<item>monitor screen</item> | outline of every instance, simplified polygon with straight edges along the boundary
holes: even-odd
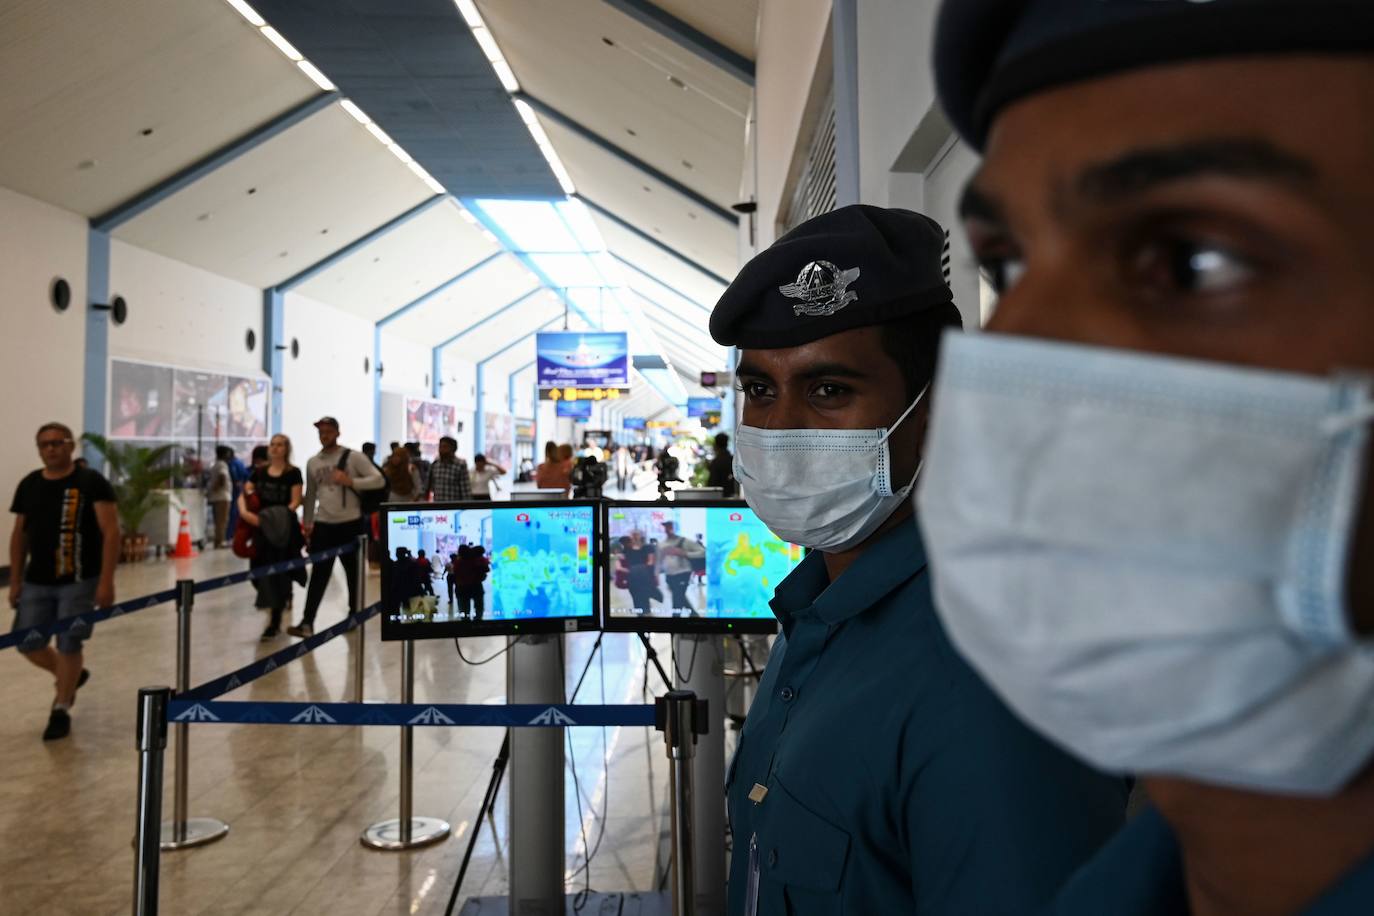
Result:
[[[674,632],[775,633],[777,621],[769,605],[776,585],[802,560],[803,550],[776,537],[741,500],[719,500],[684,504],[615,502],[607,506],[607,592],[603,625],[606,630]]]
[[[404,505],[388,504],[383,507],[382,637],[395,640],[502,634],[514,635],[596,629],[600,594],[597,545],[600,509],[595,501],[564,501],[546,504],[438,503]]]

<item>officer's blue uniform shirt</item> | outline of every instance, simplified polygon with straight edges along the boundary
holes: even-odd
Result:
[[[1112,841],[1068,882],[1044,916],[1190,916],[1180,851],[1171,828],[1156,810],[1149,807],[1131,821]],[[1294,916],[1367,916],[1374,911],[1374,855],[1352,869],[1334,886]]]
[[[873,543],[832,586],[821,554],[813,552],[777,587],[772,607],[782,627],[743,730],[727,786],[733,837],[728,909],[733,916],[746,914],[752,860],[758,864],[758,913],[959,916],[1027,912],[1049,905],[1065,882],[1122,824],[1127,793],[1124,781],[1089,770],[1030,731],[1010,713],[953,650],[933,611],[924,552],[916,523],[902,523]]]

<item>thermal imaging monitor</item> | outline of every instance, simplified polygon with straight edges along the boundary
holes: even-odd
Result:
[[[769,604],[776,586],[802,559],[803,549],[777,538],[741,500],[683,503],[610,502],[607,506],[607,577],[603,628],[607,630],[650,632],[773,633],[778,625]]]
[[[393,640],[565,632],[597,628],[602,588],[596,545],[600,536],[601,507],[595,501],[573,501],[553,503],[464,503],[386,504],[382,509],[384,559],[382,563],[382,639]]]

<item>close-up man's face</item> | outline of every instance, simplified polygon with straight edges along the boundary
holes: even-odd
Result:
[[[995,118],[983,166],[966,193],[963,209],[971,247],[1002,294],[987,330],[1323,376],[1342,370],[1374,371],[1374,128],[1367,117],[1374,108],[1374,60],[1297,56],[1195,62],[1141,70],[1041,93],[1014,104]],[[1352,565],[1351,606],[1365,629],[1374,625],[1374,501],[1366,497]]]
[[[326,448],[330,448],[334,446],[337,441],[339,434],[339,429],[331,424],[323,424],[317,427],[319,440],[322,446]]]
[[[75,444],[69,434],[59,429],[46,429],[35,438],[40,457],[46,467],[53,470],[62,470],[71,464],[74,452]]]
[[[880,327],[870,326],[846,331],[795,347],[779,349],[742,349],[737,375],[743,402],[741,424],[764,429],[870,429],[892,426],[909,406],[905,378],[897,363],[882,346]],[[914,413],[894,432],[889,444],[894,463],[893,486],[903,486],[915,472],[922,420]]]

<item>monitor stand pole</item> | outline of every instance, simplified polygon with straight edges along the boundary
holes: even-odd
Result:
[[[695,790],[693,804],[696,915],[701,916],[724,916],[726,881],[725,848],[724,748],[725,716],[724,637],[719,635],[681,635],[674,637],[674,652],[677,669],[674,673],[677,689],[693,691],[698,699],[707,701],[710,724],[708,732],[698,738],[694,763]]]
[[[509,912],[561,914],[564,910],[565,838],[564,757],[565,731],[561,728],[511,728],[510,732],[509,817],[510,871]],[[564,703],[563,635],[521,636],[508,654],[507,679],[507,703],[551,705]]]

